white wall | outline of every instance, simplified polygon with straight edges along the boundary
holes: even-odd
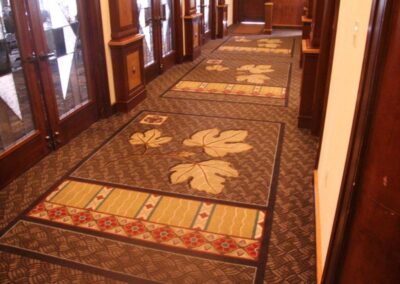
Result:
[[[340,189],[349,145],[349,141],[351,132],[355,109],[356,100],[359,88],[360,78],[366,42],[367,33],[371,10],[372,0],[341,0],[340,7],[338,26],[331,82],[326,118],[318,172],[319,204],[321,247],[321,255],[320,255],[322,267],[324,266],[332,229]],[[354,26],[357,21],[359,24],[359,29],[358,33],[354,33]]]

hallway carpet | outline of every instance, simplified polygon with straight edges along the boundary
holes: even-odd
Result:
[[[297,67],[299,38],[282,36],[277,45],[268,47],[272,49],[290,48],[290,53],[255,53],[244,50],[224,51],[222,47],[232,45],[232,39],[212,41],[203,47],[203,56],[196,61],[175,66],[148,85],[148,99],[130,114],[121,114],[98,122],[64,147],[47,157],[0,192],[1,211],[0,278],[6,282],[91,283],[315,283],[315,253],[312,174],[316,145],[315,139],[306,131],[299,130],[296,125],[301,71]],[[228,85],[243,84],[254,92],[231,94],[235,87],[223,86],[225,93],[206,86],[215,83]],[[204,90],[176,90],[182,81],[200,82]],[[286,89],[283,97],[275,98],[270,91],[260,95],[262,87]],[[244,38],[249,47],[262,38]],[[263,37],[276,43],[276,38]],[[243,83],[240,76],[247,76]]]

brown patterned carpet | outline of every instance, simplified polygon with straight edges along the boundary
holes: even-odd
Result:
[[[315,262],[314,207],[312,183],[312,173],[316,151],[316,141],[308,132],[296,128],[301,74],[298,64],[298,54],[300,39],[296,37],[293,58],[270,54],[252,54],[291,65],[287,107],[219,100],[186,99],[161,96],[205,59],[229,56],[222,51],[214,52],[223,41],[212,41],[203,47],[203,55],[194,62],[177,65],[148,85],[148,99],[129,114],[120,114],[98,122],[64,147],[48,156],[0,192],[1,211],[0,272],[1,283],[239,283],[315,283]],[[100,233],[83,231],[49,222],[39,222],[25,216],[36,202],[42,199],[67,175],[84,180],[106,181],[118,185],[155,190],[187,198],[212,200],[214,195],[203,191],[198,191],[186,184],[170,185],[169,170],[178,163],[174,158],[157,159],[158,152],[148,152],[154,157],[137,157],[136,163],[129,163],[130,159],[114,164],[114,160],[124,158],[118,155],[137,155],[126,143],[133,134],[151,130],[154,126],[139,123],[148,115],[168,116],[167,123],[158,127],[164,134],[173,137],[173,141],[182,141],[205,129],[248,131],[246,142],[252,146],[252,150],[223,157],[242,174],[237,178],[227,179],[225,183],[226,190],[217,199],[230,204],[242,204],[247,207],[264,207],[269,200],[268,210],[271,223],[267,226],[269,239],[259,253],[263,261],[256,263],[175,251],[121,238],[112,238]],[[164,147],[161,154],[176,153],[181,144],[172,142]],[[196,152],[196,159],[205,160],[204,153]],[[284,42],[294,40],[285,37]]]

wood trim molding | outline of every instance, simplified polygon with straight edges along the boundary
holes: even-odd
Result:
[[[391,9],[390,8],[394,0],[374,0],[372,5],[371,18],[369,25],[365,56],[361,76],[360,87],[357,100],[353,126],[345,169],[341,188],[328,252],[321,283],[327,284],[332,283],[337,283],[341,275],[344,252],[346,245],[348,233],[348,226],[352,215],[354,203],[357,191],[356,187],[359,175],[359,168],[362,163],[363,155],[366,145],[366,138],[368,134],[373,104],[377,95],[376,90],[380,83],[380,75],[383,67],[381,63],[386,53],[386,46],[388,38],[387,28]]]
[[[140,34],[135,34],[137,35],[130,36],[122,39],[116,40],[111,40],[109,43],[109,45],[113,47],[120,46],[125,46],[138,41],[142,40],[144,37],[144,35]]]
[[[273,10],[274,4],[271,2],[268,2],[264,3],[265,18],[264,33],[267,34],[272,34],[273,26]]]
[[[337,27],[339,12],[340,0],[325,1],[324,14],[324,20],[322,30],[322,35],[320,48],[321,54],[318,64],[314,99],[313,104],[313,117],[312,134],[320,138],[323,132],[330,86],[336,39]],[[320,140],[319,150],[320,150],[322,141]],[[317,163],[320,154],[318,150]]]
[[[321,51],[320,50],[319,48],[315,48],[311,46],[311,43],[309,39],[305,39],[307,40],[302,40],[302,52],[305,54],[317,54]]]
[[[320,203],[320,195],[318,179],[318,172],[316,169],[314,172],[314,191],[315,213],[315,225],[316,247],[316,268],[317,284],[321,283],[322,277],[322,269],[323,271],[322,262],[323,264],[322,255],[321,232],[321,219],[320,212],[321,208]]]
[[[97,90],[97,95],[98,103],[97,101],[98,110],[100,117],[105,118],[111,116],[113,113],[113,109],[111,104],[110,93],[110,88],[108,79],[108,75],[106,59],[106,52],[104,42],[104,35],[100,1],[85,1],[84,5],[88,11],[90,14],[88,21],[91,27],[91,32],[87,35],[90,37],[90,41],[95,48],[96,52],[92,51],[95,53],[95,60],[97,63],[94,73],[94,77],[95,75],[97,80],[96,86]],[[86,7],[91,7],[89,9]]]

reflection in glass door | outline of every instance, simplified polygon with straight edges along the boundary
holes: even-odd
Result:
[[[144,53],[144,59],[146,71],[146,76],[147,80],[151,80],[165,69],[174,64],[175,58],[174,27],[174,9],[173,0],[138,0],[137,2],[139,14],[139,31],[145,36],[143,45]]]
[[[74,0],[0,0],[0,188],[52,150],[56,149],[70,140],[97,120],[99,116],[99,109],[96,103],[95,89],[96,76],[94,70],[98,52],[86,52],[92,49],[88,44],[88,39],[99,44],[90,32],[94,31],[99,32],[92,24],[91,13],[100,7],[94,1]]]
[[[211,1],[209,0],[196,0],[196,12],[202,14],[202,34],[203,42],[210,38],[211,34],[211,6]]]
[[[173,7],[172,0],[161,0],[161,17],[160,15],[162,25],[161,29],[162,37],[162,54],[164,58],[174,51],[173,40]]]
[[[78,15],[77,0],[39,0],[42,24],[45,35],[48,53],[44,55],[48,60],[51,70],[54,88],[54,93],[57,105],[59,118],[62,119],[71,113],[88,103],[89,100],[83,54],[80,32],[80,25]]]
[[[9,1],[0,1],[0,154],[32,134],[35,129],[34,120],[32,114],[31,103],[29,97],[28,90],[22,65],[21,55],[18,42],[13,14]]]
[[[143,42],[144,56],[145,68],[155,63],[154,49],[153,28],[153,9],[152,0],[138,0],[139,22],[139,32],[145,36]]]

